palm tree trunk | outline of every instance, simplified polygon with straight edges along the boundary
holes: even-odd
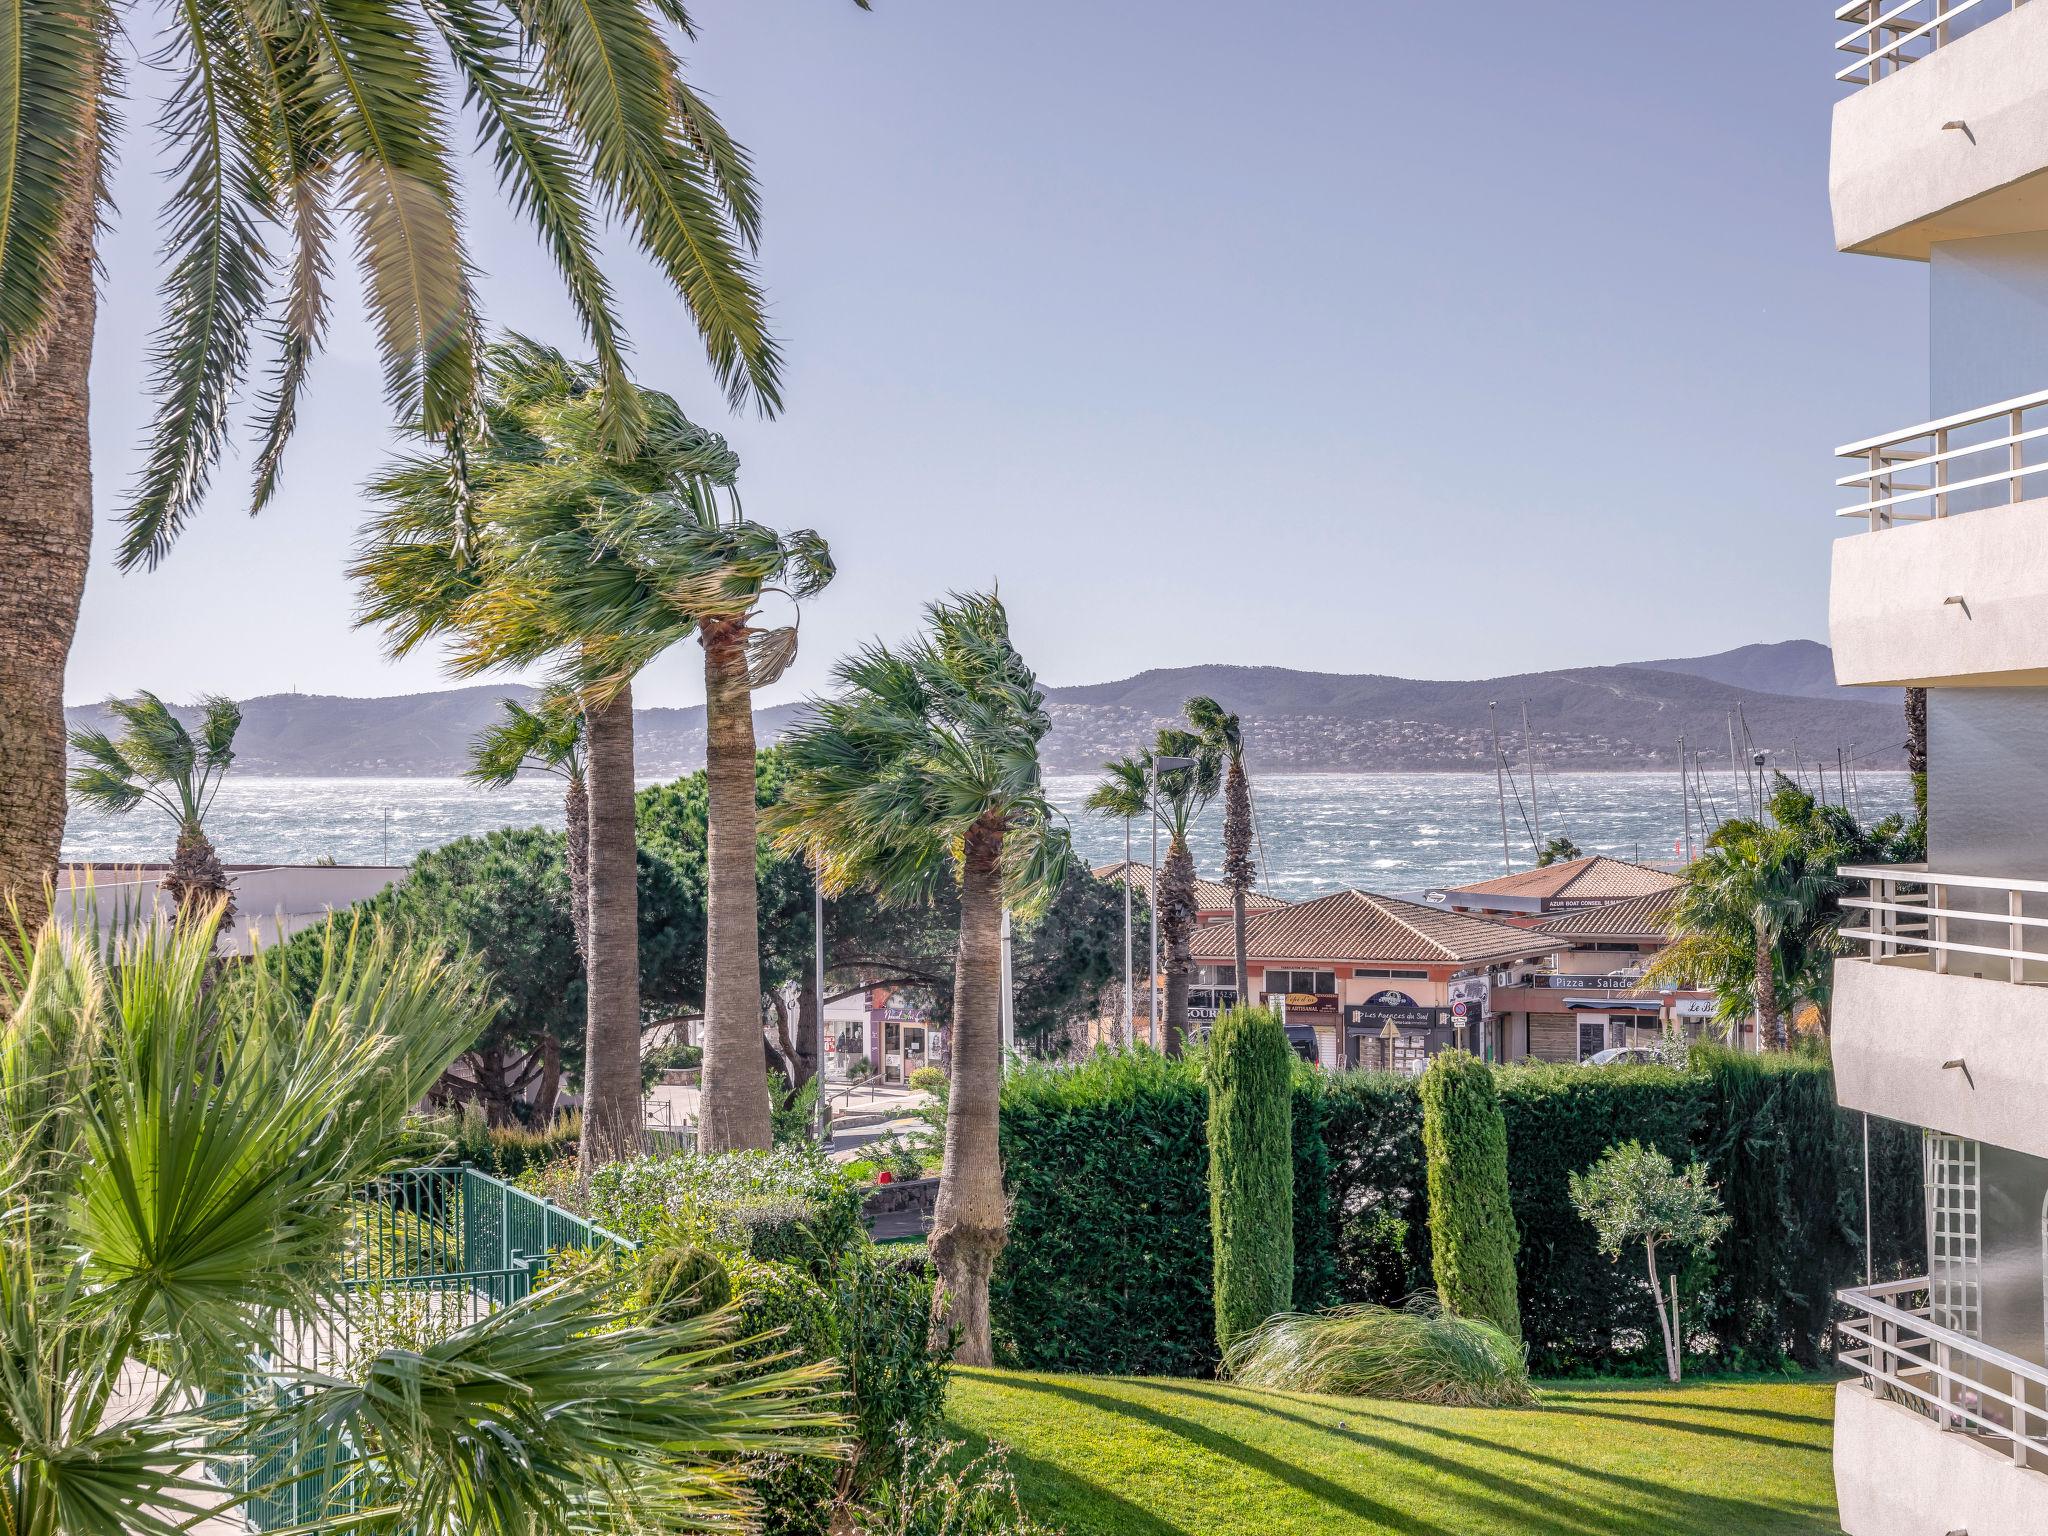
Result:
[[[1250,856],[1253,831],[1249,783],[1240,757],[1231,758],[1225,785],[1224,856],[1223,876],[1232,891],[1235,975],[1240,1003],[1248,999],[1246,978],[1248,967],[1246,897],[1255,880],[1255,869]]]
[[[699,627],[705,656],[708,802],[707,869],[706,1005],[699,1144],[705,1152],[768,1148],[772,1141],[772,1116],[766,1081],[758,922],[756,747],[743,624],[721,620]]]
[[[1760,922],[1756,927],[1755,981],[1754,990],[1760,1030],[1767,1047],[1774,1050],[1787,1049],[1786,1030],[1778,996],[1775,971],[1775,946],[1767,929]]]
[[[1177,836],[1172,841],[1162,874],[1160,923],[1165,945],[1165,1053],[1176,1056],[1181,1053],[1187,1030],[1191,963],[1189,947],[1196,914],[1195,882],[1196,874],[1192,855],[1184,840]]]
[[[585,1174],[601,1164],[637,1155],[642,1144],[637,879],[632,695],[629,684],[608,702],[586,704],[590,906],[583,1123],[579,1163]]]
[[[46,909],[44,886],[55,877],[65,821],[66,733],[63,706],[64,677],[89,561],[93,518],[88,387],[96,318],[93,261],[95,188],[87,186],[78,196],[64,258],[64,291],[57,301],[48,349],[33,369],[18,375],[0,402],[0,627],[0,936],[13,931],[4,906],[13,900],[27,932],[40,928]]]
[[[990,1278],[1007,1239],[999,1134],[1001,1078],[1000,1002],[1002,825],[984,820],[970,828],[964,847],[944,1159],[929,1248],[940,1278],[933,1297],[931,1340],[936,1347],[957,1336],[956,1361],[972,1367],[993,1365],[989,1302]]]
[[[216,904],[222,904],[218,920],[219,931],[228,934],[235,910],[231,885],[216,851],[199,824],[181,824],[171,866],[162,882],[162,889],[173,898],[179,919],[188,921],[211,915]]]
[[[589,846],[590,834],[588,793],[582,776],[570,777],[565,795],[566,862],[571,891],[571,911],[577,954],[587,967],[589,951]]]

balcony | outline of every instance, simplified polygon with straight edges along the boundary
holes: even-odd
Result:
[[[1852,55],[1852,62],[1835,72],[1837,81],[1858,86],[1871,84],[1925,58],[1992,17],[2022,4],[2025,0],[1852,0],[1835,11],[1835,19],[1850,29],[1837,44],[1837,51]]]
[[[1842,878],[1866,882],[1866,893],[1843,898],[1844,909],[1867,914],[1864,926],[1843,928],[1843,939],[1862,947],[1865,954],[1836,961],[1832,1037],[1837,1094],[1843,1106],[2048,1158],[2048,1119],[2039,1110],[2048,1099],[2048,882],[1947,874],[1897,865],[1843,868]]]
[[[1865,533],[1835,541],[1830,597],[1830,628],[1839,683],[1902,686],[2034,683],[2048,679],[2048,390],[1844,445],[1836,453],[1858,466],[1837,480],[1850,496],[1837,515],[1862,521]]]
[[[1838,45],[1851,59],[1836,78],[1857,88],[1834,105],[1829,188],[1837,243],[1840,249],[1926,261],[1935,242],[2043,229],[2048,194],[2039,177],[2048,167],[2048,72],[2048,6],[2008,0],[1859,0],[1837,12],[1846,29]]]
[[[1848,1536],[1967,1531],[1974,1536],[2019,1536],[2048,1529],[2048,1409],[2048,1370],[1934,1321],[1929,1282],[1925,1277],[1841,1293],[1848,1315],[1839,1326],[1841,1363],[1854,1375],[1837,1389],[1834,1459],[1841,1523]]]

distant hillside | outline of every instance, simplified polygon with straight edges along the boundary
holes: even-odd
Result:
[[[1646,661],[1640,666],[1699,676],[1747,690],[1807,698],[1900,700],[1894,690],[1847,689],[1836,685],[1830,647],[1812,640],[1794,640],[1772,644],[1751,645],[1705,657]]]
[[[1187,697],[1207,693],[1243,716],[1252,766],[1269,771],[1415,771],[1484,769],[1492,763],[1488,704],[1494,702],[1503,744],[1518,756],[1524,702],[1545,764],[1555,769],[1650,768],[1675,764],[1679,733],[1712,761],[1725,760],[1730,717],[1739,715],[1755,745],[1789,764],[1795,743],[1800,761],[1832,760],[1840,746],[1866,767],[1902,767],[1904,734],[1897,692],[1836,690],[1827,647],[1796,640],[1702,657],[1451,682],[1215,665],[1149,671],[1123,681],[1046,690],[1055,726],[1044,756],[1052,771],[1090,771],[1177,716]],[[449,776],[466,768],[469,741],[496,717],[502,697],[532,698],[531,689],[500,684],[391,698],[274,695],[245,701],[238,772],[298,776]],[[703,709],[638,710],[637,763],[645,775],[669,775],[701,767],[704,747]],[[759,738],[771,742],[801,713],[802,705],[780,705],[757,715]],[[103,723],[98,706],[70,709],[72,724]]]
[[[1058,725],[1048,756],[1059,767],[1087,767],[1123,750],[1177,713],[1187,696],[1207,693],[1244,716],[1250,757],[1258,768],[1295,770],[1356,769],[1410,771],[1484,767],[1492,762],[1487,704],[1494,703],[1504,745],[1518,752],[1524,702],[1543,758],[1556,768],[1650,767],[1675,763],[1680,732],[1694,749],[1725,759],[1730,715],[1746,725],[1751,742],[1785,761],[1831,759],[1840,745],[1870,767],[1902,766],[1903,725],[1896,693],[1862,697],[1830,688],[1826,697],[1746,688],[1691,669],[1716,666],[1722,657],[1692,661],[1571,669],[1471,681],[1432,681],[1261,668],[1206,666],[1149,671],[1119,682],[1048,690]],[[1811,686],[1811,673],[1794,653],[1786,674]]]

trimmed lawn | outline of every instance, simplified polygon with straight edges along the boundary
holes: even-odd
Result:
[[[1027,1509],[1075,1536],[1358,1536],[1362,1533],[1469,1536],[1485,1533],[1581,1533],[1585,1536],[1817,1536],[1838,1533],[1829,1456],[1833,1383],[1820,1380],[1709,1381],[1673,1388],[1662,1382],[1568,1382],[1544,1386],[1542,1406],[1529,1410],[1446,1409],[1369,1400],[1254,1391],[1214,1382],[956,1371],[949,1409],[957,1436],[1007,1445]]]

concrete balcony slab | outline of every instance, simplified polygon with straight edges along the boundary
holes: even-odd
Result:
[[[1937,1536],[1960,1531],[1972,1536],[2037,1536],[2048,1531],[2048,1476],[2016,1465],[2007,1453],[1968,1434],[1946,1431],[1931,1419],[1901,1404],[1879,1400],[1861,1381],[1837,1385],[1833,1460],[1839,1515],[1845,1536]]]
[[[1834,544],[1830,596],[1830,632],[1838,683],[1898,686],[2006,686],[2048,683],[2048,498],[2038,498],[1840,538]]]
[[[1834,108],[1830,184],[1836,241],[1840,250],[1926,260],[1934,243],[2048,228],[2048,7],[2021,5],[1906,68],[1842,99]]]
[[[1934,971],[1926,954],[1880,960],[1846,959],[1836,961],[1831,1050],[1838,1101],[1842,1106],[2048,1158],[2048,987]]]

